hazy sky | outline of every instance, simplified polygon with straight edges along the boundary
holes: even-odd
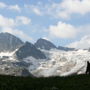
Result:
[[[8,32],[13,34],[21,38],[22,40],[27,41],[34,43],[37,39],[42,38],[50,40],[56,45],[67,46],[79,48],[85,48],[90,47],[90,0],[0,0],[0,31],[3,32]]]

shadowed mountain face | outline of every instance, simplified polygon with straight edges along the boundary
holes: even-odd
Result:
[[[71,48],[59,46],[57,49],[65,51],[74,51],[75,49],[76,48]]]
[[[19,59],[21,59],[31,56],[37,59],[45,59],[46,57],[43,52],[42,52],[39,50],[32,44],[28,42],[26,42],[23,46],[18,49],[18,52],[17,50],[15,54],[17,54],[15,56]]]
[[[57,47],[51,42],[47,40],[43,39],[41,39],[37,40],[37,42],[35,44],[36,47],[42,49],[48,50],[52,49],[56,49],[66,51],[72,51],[76,49],[72,48],[64,47],[61,46]]]
[[[12,35],[8,33],[0,33],[0,52],[10,52],[15,50],[24,44],[23,43],[19,38],[18,38],[13,35]]]
[[[47,40],[43,39],[39,39],[35,44],[36,47],[42,49],[48,50],[53,49],[57,48],[56,47],[54,44]]]

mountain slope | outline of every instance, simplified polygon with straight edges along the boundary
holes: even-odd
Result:
[[[20,76],[34,76],[25,68],[21,67],[17,67],[11,66],[13,67],[6,67],[3,69],[0,68],[0,75],[7,75]]]
[[[90,61],[90,52],[87,51],[89,50],[81,50],[75,51],[71,51],[65,52],[67,51],[54,50],[52,50],[46,53],[50,53],[48,55],[49,59],[45,61],[41,60],[43,61],[38,62],[34,62],[33,63],[32,67],[29,67],[29,71],[30,71],[32,70],[32,72],[35,76],[40,77],[45,76],[43,77],[56,76],[66,76],[76,74],[84,74],[86,72],[87,62],[88,61]],[[31,59],[30,58],[30,63],[31,61],[31,60],[33,61],[33,59]],[[36,65],[36,69],[35,67],[34,69],[35,66],[33,65]],[[32,68],[34,68],[33,71]]]
[[[37,40],[37,42],[35,44],[36,47],[42,49],[48,50],[56,48],[56,46],[54,44],[47,40],[39,38],[41,39]]]
[[[8,33],[0,33],[0,52],[11,52],[15,50],[21,46],[23,45],[23,43],[20,39],[13,35]]]
[[[18,49],[19,50],[15,52],[15,56],[19,59],[23,59],[28,57],[31,56],[37,59],[45,59],[46,57],[43,52],[42,52],[39,50],[32,44],[28,42],[26,42],[23,46]]]
[[[59,46],[57,49],[65,51],[74,51],[75,49],[76,48],[71,48]]]
[[[0,74],[17,75],[23,75],[22,72],[25,74],[24,75],[28,74],[28,72],[26,70],[24,73],[23,70],[23,68],[28,69],[29,67],[29,70],[33,75],[38,77],[42,76],[46,77],[51,76],[66,76],[74,74],[81,74],[85,73],[86,69],[86,62],[89,61],[90,61],[90,52],[87,50],[73,50],[72,48],[62,47],[61,46],[57,48],[54,44],[47,40],[41,39],[38,40],[34,45],[28,42],[24,43],[21,40],[14,36],[8,33],[0,33]],[[19,72],[21,73],[16,73]],[[39,48],[41,49],[38,49]]]

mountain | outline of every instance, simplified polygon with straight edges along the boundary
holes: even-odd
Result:
[[[33,78],[33,75],[25,68],[21,67],[17,67],[11,66],[13,67],[4,67],[4,69],[1,69],[0,67],[0,75],[7,75],[20,76],[32,76]]]
[[[63,47],[61,46],[57,47],[51,42],[47,40],[43,39],[39,39],[34,45],[28,42],[25,43],[15,36],[8,33],[0,33],[0,74],[10,75],[19,76],[33,76],[31,75],[38,77],[42,76],[46,77],[51,76],[66,76],[74,74],[84,74],[86,70],[87,65],[86,64],[87,61],[90,61],[90,51],[86,50],[76,50],[73,48]],[[45,50],[40,50],[43,49]],[[39,48],[41,49],[38,49]],[[50,50],[51,49],[53,50]],[[12,52],[13,51],[15,52]]]
[[[57,49],[65,51],[74,51],[75,49],[76,48],[71,48],[59,46]]]
[[[15,56],[19,59],[23,59],[31,56],[37,59],[46,59],[46,57],[43,52],[42,52],[39,50],[32,44],[28,42],[26,42],[23,46],[18,49],[19,50],[15,52]]]
[[[38,48],[48,50],[56,48],[56,46],[51,42],[47,40],[39,38],[41,39],[37,40],[37,41],[34,45]]]
[[[30,64],[26,63],[23,61],[14,60],[14,58],[6,57],[8,56],[5,57],[4,55],[2,58],[0,53],[0,75],[7,75],[20,76],[32,76],[32,74],[28,71],[27,67],[28,68],[29,65],[30,67]]]
[[[23,43],[20,39],[13,35],[9,33],[0,33],[0,52],[11,52],[15,50],[21,46],[23,45]]]
[[[43,77],[58,76],[67,76],[72,75],[85,74],[87,66],[87,61],[89,61],[90,63],[90,52],[87,51],[89,50],[80,50],[68,52],[68,51],[55,50],[51,50],[46,53],[49,53],[50,53],[50,57],[49,54],[48,55],[49,59],[49,60],[46,61],[34,62],[33,62],[33,66],[34,68],[36,65],[36,67],[37,68],[33,69],[32,74],[37,77]],[[29,67],[29,70],[32,70],[32,67]],[[35,65],[34,67],[34,63],[35,63]],[[40,62],[40,66],[39,64]]]
[[[52,49],[56,49],[66,51],[72,51],[76,49],[72,48],[64,47],[60,46],[56,47],[53,43],[47,40],[39,38],[41,39],[37,40],[37,42],[35,44],[36,47],[42,49],[48,50]]]

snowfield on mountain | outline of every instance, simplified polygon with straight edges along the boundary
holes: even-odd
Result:
[[[90,61],[90,51],[88,48],[87,50],[70,48],[59,46],[59,49],[51,42],[44,39],[40,39],[34,44],[28,42],[24,43],[20,43],[23,42],[18,38],[10,34],[6,33],[1,33],[1,38],[4,38],[7,42],[7,39],[5,39],[6,35],[9,39],[8,42],[4,43],[4,41],[1,46],[3,50],[0,53],[0,74],[17,75],[21,75],[22,76],[27,75],[27,76],[29,75],[28,71],[29,71],[31,76],[33,75],[37,77],[41,77],[58,76],[67,76],[75,74],[84,74],[86,72],[87,62],[88,61]],[[11,48],[14,47],[16,47],[12,50],[7,48],[9,47],[8,44],[12,46]],[[14,44],[13,40],[16,40],[15,45]],[[21,73],[19,74],[20,73],[16,71],[21,71]],[[25,72],[22,74],[23,70]],[[3,47],[4,45],[5,47],[5,48]]]
[[[49,59],[45,60],[46,59],[41,60],[43,59],[38,59],[38,60],[32,57],[29,57],[23,60],[27,61],[25,62],[31,63],[30,68],[29,66],[29,71],[33,73],[32,74],[38,77],[45,76],[43,77],[54,76],[66,76],[76,74],[84,74],[86,70],[87,65],[87,61],[90,61],[90,52],[88,50],[84,50],[70,51],[66,52],[66,51],[55,50],[47,51],[44,50],[44,53],[47,53],[45,54],[49,53],[48,56]]]

